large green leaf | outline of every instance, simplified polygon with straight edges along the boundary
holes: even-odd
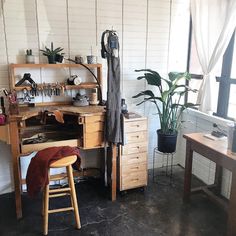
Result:
[[[150,90],[144,90],[146,91],[142,91],[136,95],[135,95],[131,98],[137,98],[141,96],[146,96],[155,97],[154,93]]]
[[[182,73],[178,72],[170,72],[168,75],[170,80],[173,81],[177,82],[179,79],[183,78],[187,80],[190,80],[191,79],[191,75],[187,72]]]
[[[170,93],[170,91],[164,91],[161,95],[163,103],[164,102],[166,102],[168,97]]]
[[[158,76],[154,74],[150,73],[145,73],[144,76],[145,74],[145,79],[146,79],[148,84],[150,85],[154,85],[159,87],[160,85],[161,87],[161,78]]]
[[[143,74],[145,75],[143,76],[139,76],[137,79],[139,80],[144,78],[146,79],[148,84],[150,85],[161,86],[161,81],[162,79],[158,72],[148,69],[142,69],[140,70],[135,70],[135,72],[147,72]]]
[[[135,70],[135,72],[149,72],[160,77],[159,73],[153,70],[149,69],[142,69],[138,70]]]

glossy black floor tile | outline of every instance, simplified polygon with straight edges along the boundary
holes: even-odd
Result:
[[[148,186],[144,190],[140,189],[129,190],[126,194],[118,194],[117,201],[111,202],[108,198],[108,190],[98,180],[94,180],[83,182],[76,184],[78,202],[82,227],[79,231],[74,228],[74,218],[71,212],[53,214],[49,216],[49,235],[55,236],[76,235],[115,236],[137,236],[141,235],[179,236],[221,236],[225,235],[227,214],[220,208],[213,203],[203,194],[196,194],[191,197],[191,203],[187,205],[182,203],[183,183],[183,169],[179,167],[174,167],[173,183],[169,186],[169,180],[164,177],[158,177],[160,181],[153,184],[151,175]],[[14,194],[6,194],[0,196],[0,236],[19,236],[42,235],[41,196],[39,196],[35,199],[29,199],[26,194],[23,197],[23,218],[17,222],[15,215]],[[68,203],[68,198],[53,200],[52,207],[64,206]],[[193,184],[198,185],[199,181],[195,180]],[[165,182],[166,185],[158,184]]]

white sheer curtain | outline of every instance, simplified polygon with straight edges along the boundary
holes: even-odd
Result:
[[[215,109],[214,105],[213,96],[215,89],[216,81],[215,83],[214,67],[220,58],[223,54],[228,44],[236,25],[236,0],[191,0],[191,12],[194,37],[196,45],[199,61],[201,65],[203,73],[203,80],[198,93],[198,97],[197,101],[200,105],[199,110],[200,110],[206,113],[211,113]]]

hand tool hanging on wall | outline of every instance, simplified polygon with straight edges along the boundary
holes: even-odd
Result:
[[[31,74],[29,73],[24,73],[24,75],[22,79],[15,84],[15,86],[19,86],[23,84],[25,81],[27,83],[28,81],[30,85],[35,84],[35,81],[31,78]],[[26,85],[25,83],[24,85]]]

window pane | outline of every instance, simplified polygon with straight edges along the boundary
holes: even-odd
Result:
[[[236,92],[236,84],[231,84],[230,91],[229,103],[228,110],[228,117],[236,119],[236,98],[235,100]]]
[[[189,83],[189,87],[192,89],[196,89],[199,90],[202,80],[196,79],[191,79]],[[188,102],[194,103],[195,104],[197,100],[197,93],[198,95],[197,91],[196,93],[193,92],[189,92],[188,95]]]

